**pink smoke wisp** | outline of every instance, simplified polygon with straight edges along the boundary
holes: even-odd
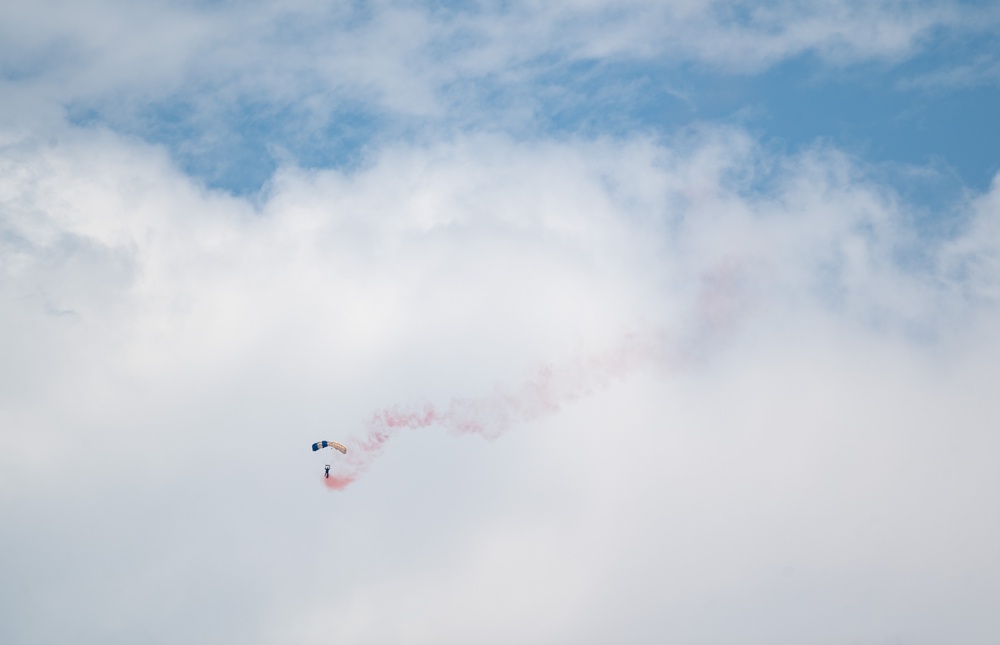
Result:
[[[339,463],[336,475],[332,470],[325,484],[329,490],[342,490],[360,476],[381,453],[388,441],[401,431],[424,428],[434,425],[444,426],[459,434],[477,434],[489,439],[497,438],[514,425],[543,418],[558,412],[562,406],[604,389],[634,370],[639,363],[661,355],[664,342],[659,334],[641,336],[632,333],[614,350],[584,359],[577,359],[558,365],[544,365],[529,379],[512,391],[497,387],[493,394],[480,398],[455,398],[445,407],[428,404],[409,406],[392,405],[375,412],[368,420],[363,438],[347,441],[348,453]]]
[[[719,338],[733,332],[745,309],[738,278],[738,263],[729,258],[702,276],[694,317],[696,322],[691,333],[682,335],[679,341],[660,331],[643,334],[628,334],[616,348],[606,352],[557,364],[544,365],[529,379],[512,391],[497,387],[492,395],[479,398],[454,398],[445,408],[428,403],[412,406],[392,405],[375,412],[367,422],[364,438],[347,441],[348,452],[344,459],[338,459],[339,467],[324,481],[329,490],[343,490],[357,479],[381,453],[388,441],[401,431],[441,425],[461,434],[477,434],[489,439],[497,438],[514,425],[543,418],[559,411],[562,406],[604,389],[645,364],[673,368],[684,368],[701,361],[707,346],[716,344]]]
[[[324,477],[323,481],[328,490],[342,490],[348,486],[353,480],[354,476],[347,476],[331,474],[329,477]]]

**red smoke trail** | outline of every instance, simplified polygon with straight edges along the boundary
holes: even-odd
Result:
[[[347,476],[332,475],[329,477],[324,477],[323,480],[327,488],[331,490],[342,490],[348,486],[354,479],[357,475]]]
[[[365,438],[347,441],[348,452],[344,459],[336,459],[340,468],[323,481],[330,490],[342,490],[358,478],[381,453],[386,443],[399,432],[441,425],[463,434],[478,434],[489,439],[499,437],[513,425],[535,420],[554,414],[563,406],[606,388],[615,380],[623,378],[642,364],[678,367],[696,363],[719,337],[732,331],[743,304],[737,278],[737,262],[727,259],[710,271],[703,274],[695,310],[697,323],[693,333],[685,336],[683,342],[670,342],[667,333],[629,334],[614,350],[557,364],[540,366],[535,375],[511,392],[498,387],[492,395],[475,399],[455,398],[445,407],[426,404],[408,407],[394,405],[375,412],[367,423]]]
[[[497,388],[493,394],[480,398],[455,398],[445,407],[426,404],[409,407],[394,405],[375,412],[367,423],[365,438],[347,441],[348,452],[345,458],[336,460],[341,466],[324,482],[330,490],[342,490],[360,476],[381,453],[386,443],[400,431],[424,428],[434,425],[444,426],[462,434],[477,434],[490,439],[499,437],[513,425],[542,418],[555,413],[563,406],[607,387],[615,380],[623,378],[641,363],[664,359],[664,336],[660,334],[638,335],[632,333],[615,350],[558,365],[546,365],[539,368],[534,376],[513,391]]]

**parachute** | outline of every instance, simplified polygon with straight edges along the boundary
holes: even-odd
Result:
[[[347,450],[346,446],[337,442],[331,441],[322,441],[312,444],[312,450],[317,451],[323,448],[327,448],[328,447],[337,450],[343,454],[347,454]]]
[[[347,448],[342,444],[332,441],[321,441],[312,444],[312,450],[315,452],[325,448],[330,448],[338,451],[346,455],[347,453]],[[325,468],[325,477],[329,479],[331,466],[329,458],[327,456]]]

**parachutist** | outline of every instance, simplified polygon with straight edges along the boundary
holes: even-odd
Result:
[[[331,441],[321,441],[312,444],[312,450],[315,452],[321,449],[328,448],[332,448],[331,453],[324,453],[327,454],[332,454],[332,450],[335,450],[345,455],[347,454],[347,447],[337,442]],[[325,466],[325,478],[329,478],[331,464],[327,463]]]

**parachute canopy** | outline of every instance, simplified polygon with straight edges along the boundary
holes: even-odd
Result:
[[[321,441],[316,443],[312,444],[312,450],[317,451],[323,448],[327,448],[328,447],[337,450],[345,455],[347,453],[347,449],[344,445],[337,442],[331,441]]]

